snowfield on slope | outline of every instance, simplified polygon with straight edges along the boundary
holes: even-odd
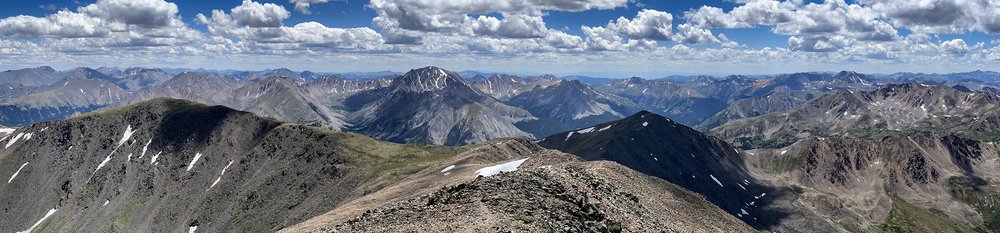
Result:
[[[481,176],[486,177],[498,174],[502,172],[509,172],[516,171],[520,165],[529,158],[523,158],[525,159],[517,160],[513,161],[493,166],[487,167],[482,168],[476,171],[477,176]]]

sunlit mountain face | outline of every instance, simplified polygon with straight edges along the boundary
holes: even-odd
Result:
[[[679,1],[615,0],[353,0],[91,0],[69,1],[6,1],[0,9],[0,178],[0,232],[893,232],[1000,232],[1000,40],[1000,2],[993,0],[809,0],[719,0]]]

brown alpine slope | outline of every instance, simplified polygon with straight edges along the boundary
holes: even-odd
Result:
[[[838,137],[804,139],[786,148],[751,150],[746,156],[748,167],[760,177],[785,186],[798,187],[800,202],[819,215],[836,223],[844,229],[870,231],[883,230],[905,232],[970,232],[974,231],[995,232],[1000,229],[1000,220],[996,207],[1000,191],[996,182],[1000,179],[1000,147],[993,142],[982,142],[950,134],[920,132],[904,135],[894,135],[875,140]]]
[[[661,230],[679,232],[754,232],[752,228],[716,207],[699,195],[660,179],[639,173],[612,162],[581,162],[574,156],[543,148],[526,139],[503,139],[488,142],[449,161],[440,163],[414,175],[394,187],[387,188],[339,207],[328,213],[282,231],[287,232],[516,232],[584,232],[589,231],[626,232]],[[515,171],[479,177],[480,172],[491,168],[516,166]]]

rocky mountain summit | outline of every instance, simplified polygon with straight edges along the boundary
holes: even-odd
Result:
[[[607,232],[640,231],[652,229],[669,229],[677,231],[707,231],[752,232],[751,228],[713,206],[702,197],[662,180],[638,173],[613,162],[581,162],[573,156],[542,148],[527,139],[503,139],[488,142],[456,157],[420,172],[397,185],[349,203],[325,214],[282,231],[287,232],[309,231],[314,232],[368,231],[404,232],[417,231],[502,231]]]
[[[529,135],[516,127],[514,123],[534,119],[532,115],[526,111],[506,105],[474,88],[465,80],[455,73],[436,67],[426,67],[412,70],[393,80],[389,86],[363,93],[353,99],[355,101],[366,103],[350,115],[350,122],[354,124],[349,130],[372,136],[379,139],[396,142],[437,144],[442,145],[458,145],[482,142],[496,138],[522,136]]]

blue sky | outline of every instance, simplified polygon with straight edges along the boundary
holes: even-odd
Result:
[[[388,70],[402,71],[430,64],[456,70],[477,70],[516,73],[580,74],[619,77],[632,76],[656,77],[677,74],[761,74],[806,71],[856,70],[863,72],[958,72],[978,69],[995,70],[1000,56],[996,32],[1000,34],[1000,16],[992,13],[1000,9],[1000,1],[933,0],[916,2],[907,0],[854,0],[788,1],[766,0],[686,1],[587,0],[377,0],[359,1],[299,0],[264,1],[138,0],[60,1],[12,1],[0,10],[0,70],[49,65],[62,69],[80,66],[131,66],[228,69],[262,69],[284,67],[291,69],[336,72]]]

